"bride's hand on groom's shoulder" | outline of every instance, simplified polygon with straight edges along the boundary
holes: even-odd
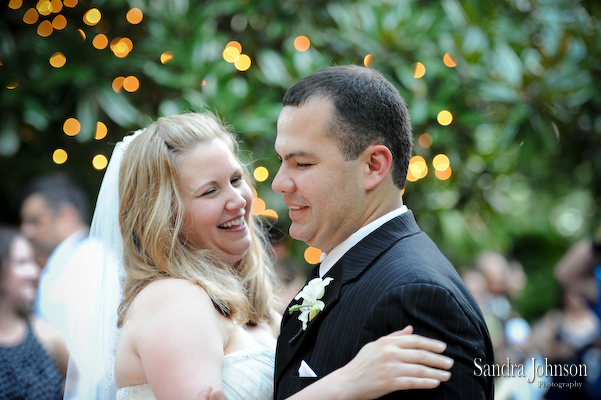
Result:
[[[214,392],[211,386],[204,388],[198,395],[195,400],[227,400],[223,391],[219,390],[215,391]]]

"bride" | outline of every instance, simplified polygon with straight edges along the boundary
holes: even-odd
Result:
[[[253,197],[249,175],[237,155],[237,144],[233,136],[212,113],[185,114],[163,118],[117,144],[102,184],[90,236],[100,246],[106,246],[103,260],[97,260],[101,286],[94,317],[78,331],[95,343],[87,353],[74,354],[70,368],[70,384],[76,386],[71,398],[166,399],[196,399],[214,390],[212,399],[223,392],[228,399],[271,399],[273,395],[274,352],[280,316],[275,313],[274,279],[266,242],[261,228],[251,212]],[[368,345],[347,365],[312,384],[293,398],[348,398],[374,398],[396,390],[434,387],[449,379],[452,360],[439,354],[445,349],[444,343],[412,334],[410,327]]]

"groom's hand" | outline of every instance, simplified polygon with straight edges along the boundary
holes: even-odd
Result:
[[[213,391],[211,386],[204,388],[198,395],[195,400],[227,400],[223,391],[219,390],[217,391]]]

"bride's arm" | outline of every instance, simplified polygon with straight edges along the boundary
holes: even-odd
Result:
[[[412,334],[413,328],[409,326],[401,331],[395,332],[365,345],[355,357],[349,363],[327,375],[289,398],[291,400],[313,399],[318,398],[356,400],[377,398],[394,391],[413,389],[428,389],[437,387],[440,383],[450,379],[450,373],[446,370],[452,367],[453,359],[439,354],[445,350],[446,344],[440,341]]]
[[[429,389],[437,387],[441,382],[446,381],[450,378],[450,373],[446,370],[452,367],[454,361],[450,358],[439,354],[445,350],[446,344],[440,341],[412,334],[413,328],[409,326],[404,329],[393,333],[365,345],[353,360],[346,365],[319,380],[292,396],[287,400],[313,400],[317,398],[354,400],[373,399],[398,390],[419,389]],[[220,400],[225,399],[223,392],[207,387],[198,395],[197,400]]]
[[[222,373],[226,335],[216,310],[207,294],[197,285],[183,280],[168,279],[155,282],[143,290],[138,296],[143,298],[137,300],[130,311],[132,324],[135,330],[128,333],[133,340],[134,350],[138,354],[143,372],[154,394],[157,399],[175,398],[182,399],[194,399],[203,387],[211,386],[217,390],[221,389]]]

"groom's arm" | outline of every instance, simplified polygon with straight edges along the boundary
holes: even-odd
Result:
[[[441,398],[486,399],[492,392],[492,377],[478,376],[475,372],[475,360],[480,359],[479,364],[493,363],[486,328],[478,319],[478,315],[471,304],[463,303],[445,288],[435,284],[411,283],[391,290],[384,294],[377,300],[369,317],[363,325],[364,333],[361,341],[366,342],[408,325],[413,325],[416,333],[429,338],[434,338],[447,343],[447,349],[444,354],[454,359],[455,363],[451,371],[451,379],[432,390],[402,392],[393,393],[382,398],[389,399],[437,399]]]

